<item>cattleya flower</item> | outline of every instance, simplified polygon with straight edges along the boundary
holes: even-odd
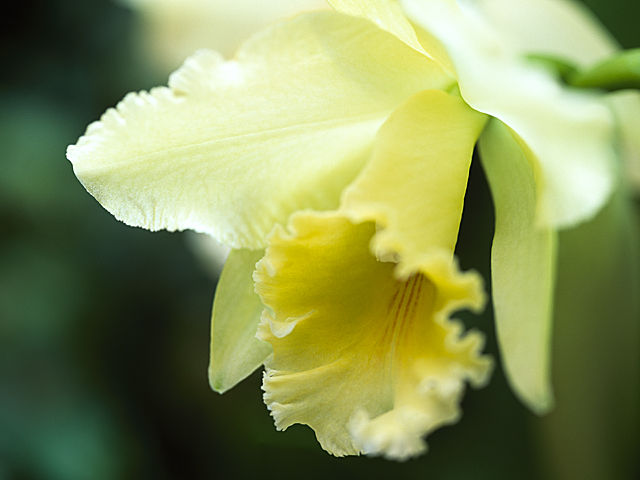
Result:
[[[506,373],[516,394],[536,413],[546,412],[553,403],[549,374],[549,345],[557,231],[590,219],[604,206],[614,187],[616,171],[615,114],[603,94],[572,89],[531,55],[557,56],[584,70],[613,54],[617,46],[580,7],[563,0],[449,0],[329,0],[336,11],[305,14],[266,29],[248,40],[231,61],[211,51],[197,51],[169,80],[169,86],[129,95],[90,127],[68,154],[78,178],[105,208],[125,223],[154,230],[194,230],[207,233],[232,249],[220,279],[214,302],[210,378],[213,389],[224,393],[264,363],[264,399],[280,430],[298,422],[313,427],[323,448],[336,456],[364,453],[402,460],[426,451],[425,434],[457,420],[465,383],[480,387],[488,381],[493,361],[482,353],[482,333],[467,331],[451,315],[460,309],[481,310],[485,303],[481,277],[475,272],[460,272],[454,255],[472,153],[477,142],[495,204],[496,226],[492,257],[493,293],[497,330]],[[537,35],[542,24],[550,35]]]

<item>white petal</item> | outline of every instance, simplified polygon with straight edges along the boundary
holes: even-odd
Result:
[[[517,42],[492,25],[475,3],[450,0],[402,0],[405,9],[412,20],[435,35],[445,46],[457,71],[461,92],[464,98],[473,108],[498,118],[514,130],[527,144],[540,163],[541,171],[536,181],[542,188],[536,213],[538,224],[556,227],[567,227],[593,217],[607,200],[613,188],[615,153],[612,147],[614,122],[610,110],[596,94],[570,91],[539,66],[527,61]]]

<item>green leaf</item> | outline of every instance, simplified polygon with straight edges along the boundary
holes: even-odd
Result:
[[[638,211],[623,191],[619,190],[610,203],[593,221],[560,233],[553,347],[553,374],[557,404],[556,409],[542,421],[542,449],[550,458],[549,466],[555,470],[543,477],[564,480],[578,478],[587,480],[635,478],[639,448],[640,362],[640,280]]]

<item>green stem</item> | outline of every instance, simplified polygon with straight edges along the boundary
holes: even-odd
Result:
[[[610,91],[626,89],[640,89],[640,49],[633,49],[620,52],[591,68],[583,71],[577,71],[564,77],[569,85],[581,88],[598,88]]]

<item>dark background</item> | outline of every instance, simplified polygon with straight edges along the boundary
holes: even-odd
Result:
[[[403,464],[365,458],[335,459],[321,450],[309,428],[298,425],[277,433],[261,397],[259,372],[222,397],[209,389],[207,378],[210,312],[216,280],[192,252],[183,234],[153,233],[128,227],[116,221],[79,185],[64,152],[107,107],[113,106],[128,92],[166,83],[167,73],[150,62],[137,45],[140,21],[134,12],[107,0],[34,0],[12,3],[12,13],[0,14],[0,480],[58,480],[254,478],[324,478],[547,479],[537,419],[513,397],[498,366],[489,387],[466,393],[463,420],[456,426],[439,429],[429,437],[429,454]],[[474,239],[458,247],[463,268],[476,267],[487,275],[492,225],[491,203],[481,171],[474,166],[461,236]],[[625,47],[640,47],[638,0],[593,0],[587,2]],[[498,358],[489,309],[481,318],[465,317],[466,323],[488,331],[488,351]]]

